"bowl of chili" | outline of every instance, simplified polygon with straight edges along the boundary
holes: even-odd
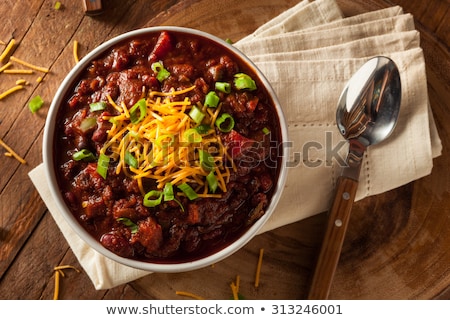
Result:
[[[246,56],[227,42],[207,33],[193,29],[166,26],[141,29],[123,34],[103,43],[88,54],[73,68],[62,82],[51,104],[44,129],[43,160],[51,193],[61,213],[75,232],[91,247],[112,260],[136,268],[156,272],[178,272],[196,269],[212,264],[236,252],[254,237],[274,211],[284,186],[286,175],[286,157],[283,145],[287,140],[287,125],[279,102],[267,79]]]

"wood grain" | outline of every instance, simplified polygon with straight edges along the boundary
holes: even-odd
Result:
[[[35,82],[36,73],[26,79],[31,83],[24,91],[0,101],[0,137],[28,161],[27,165],[20,165],[16,160],[1,156],[0,195],[0,299],[52,299],[54,284],[53,267],[60,264],[70,264],[80,268],[79,264],[28,177],[28,172],[42,161],[42,133],[49,104],[59,84],[73,65],[72,48],[74,39],[80,43],[79,54],[83,55],[105,40],[124,32],[145,26],[160,25],[176,25],[196,28],[236,41],[299,1],[295,0],[270,1],[266,0],[229,1],[185,0],[111,0],[104,3],[104,14],[94,17],[85,16],[80,1],[65,1],[62,10],[54,10],[54,2],[48,0],[22,1],[5,0],[0,8],[0,14],[4,18],[0,32],[0,39],[7,42],[13,34],[18,43],[14,56],[52,69],[40,85]],[[426,61],[430,103],[443,144],[442,156],[435,159],[431,175],[386,193],[356,202],[353,208],[340,260],[330,292],[330,299],[450,299],[450,173],[450,122],[449,103],[450,99],[449,2],[444,0],[423,1],[417,0],[336,0],[346,16],[399,4],[414,15]],[[177,274],[155,274],[111,290],[96,291],[85,273],[68,273],[61,283],[60,299],[186,299],[175,295],[176,290],[190,291],[211,299],[228,299],[232,293],[228,285],[239,274],[241,278],[241,292],[247,299],[303,299],[307,297],[312,271],[325,227],[326,214],[319,215],[258,236],[240,251],[217,265],[196,271]],[[253,284],[258,252],[262,246],[265,250],[260,286],[256,289]],[[40,94],[46,102],[42,110],[32,115],[27,109],[27,103],[35,94]],[[17,78],[1,74],[0,91],[9,87]]]

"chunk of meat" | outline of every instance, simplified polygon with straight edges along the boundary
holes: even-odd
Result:
[[[149,62],[152,63],[159,60],[163,59],[163,58],[167,53],[171,51],[172,47],[173,47],[171,38],[169,33],[165,31],[161,32],[155,45],[153,50],[149,56]]]
[[[131,238],[130,243],[133,244],[138,243],[145,247],[147,253],[153,253],[157,252],[163,242],[163,235],[161,226],[151,217],[148,218],[140,222],[139,221],[139,226],[138,230]]]

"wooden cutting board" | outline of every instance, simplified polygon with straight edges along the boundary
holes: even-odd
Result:
[[[432,175],[387,193],[359,201],[354,208],[340,262],[331,291],[330,299],[381,299],[428,298],[435,297],[448,286],[450,279],[449,269],[450,261],[450,210],[446,199],[449,195],[448,142],[449,127],[444,120],[449,118],[448,108],[448,73],[440,68],[449,66],[449,54],[429,32],[418,25],[418,29],[422,32],[422,43],[428,64],[431,104],[438,123],[440,134],[444,144],[444,155],[436,159]],[[243,249],[224,261],[205,269],[181,274],[157,274],[136,281],[133,286],[140,291],[158,298],[174,297],[175,290],[186,290],[210,299],[226,299],[230,297],[230,283],[239,274],[241,281],[241,292],[247,299],[302,299],[306,296],[326,216],[322,214],[310,219],[281,228],[258,237]],[[248,0],[244,1],[183,1],[143,25],[174,25],[194,28],[237,41],[273,17],[297,3],[293,1]],[[337,1],[345,15],[349,16],[390,6],[386,1],[364,1]],[[259,288],[254,288],[254,276],[260,247],[265,249],[261,278]],[[443,67],[441,61],[447,61]]]

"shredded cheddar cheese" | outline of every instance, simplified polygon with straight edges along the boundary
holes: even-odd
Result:
[[[14,38],[10,40],[10,41],[0,56],[0,62],[2,62],[6,59],[13,48],[15,44],[15,40]]]
[[[200,296],[189,292],[183,291],[176,291],[176,293],[177,295],[189,297],[197,300],[205,300],[204,298]]]
[[[62,266],[58,266],[54,268],[55,274],[55,286],[53,300],[58,300],[59,296],[60,278],[60,276],[65,277],[63,270],[68,269],[72,269],[76,271],[78,273],[80,273],[80,270],[72,266],[68,265],[64,265]]]
[[[263,258],[264,250],[262,247],[259,252],[259,256],[257,266],[255,277],[255,281],[254,284],[255,288],[257,288],[259,287],[260,277],[262,262]]]
[[[80,62],[79,61],[78,50],[78,41],[76,40],[74,40],[73,45],[73,54],[75,62],[76,63]]]
[[[29,83],[24,79],[20,79],[16,81],[16,85],[26,85]]]
[[[44,73],[48,73],[49,71],[49,69],[31,64],[31,63],[26,62],[13,56],[11,56],[10,59],[12,61],[20,64],[24,66]]]
[[[232,291],[234,301],[235,300],[239,300],[239,296],[240,282],[240,277],[238,274],[235,281],[230,283],[230,287]]]
[[[11,88],[0,94],[0,100],[1,100],[11,94],[15,92],[16,91],[23,89],[25,87],[22,85],[15,85],[15,86]]]
[[[0,73],[2,72],[11,66],[12,64],[13,63],[9,62],[7,63],[1,67],[0,68]]]
[[[218,197],[222,195],[209,192],[206,178],[212,169],[218,181],[218,188],[223,192],[227,191],[226,185],[230,177],[230,170],[223,163],[224,158],[232,160],[229,156],[225,147],[214,129],[214,122],[220,111],[220,106],[211,111],[201,105],[196,106],[205,114],[209,129],[201,133],[193,132],[197,126],[195,122],[187,113],[194,107],[189,98],[179,101],[172,101],[170,98],[193,90],[195,86],[183,90],[167,92],[149,92],[140,112],[146,114],[138,121],[132,121],[136,115],[136,109],[132,115],[133,106],[130,111],[124,103],[117,105],[111,98],[107,97],[109,104],[121,114],[114,116],[104,116],[104,120],[108,120],[113,124],[108,133],[108,137],[100,152],[117,161],[116,174],[122,173],[137,180],[142,193],[145,194],[143,179],[152,179],[156,181],[157,188],[162,190],[167,182],[175,186],[184,183],[192,183],[198,186],[195,191],[199,197]],[[208,170],[202,165],[198,150],[206,150],[211,157],[215,167]],[[131,156],[137,162],[132,167],[126,159]],[[190,133],[200,137],[200,141],[191,141]]]
[[[8,74],[32,74],[34,73],[33,70],[27,69],[7,69],[3,71],[3,73]]]

